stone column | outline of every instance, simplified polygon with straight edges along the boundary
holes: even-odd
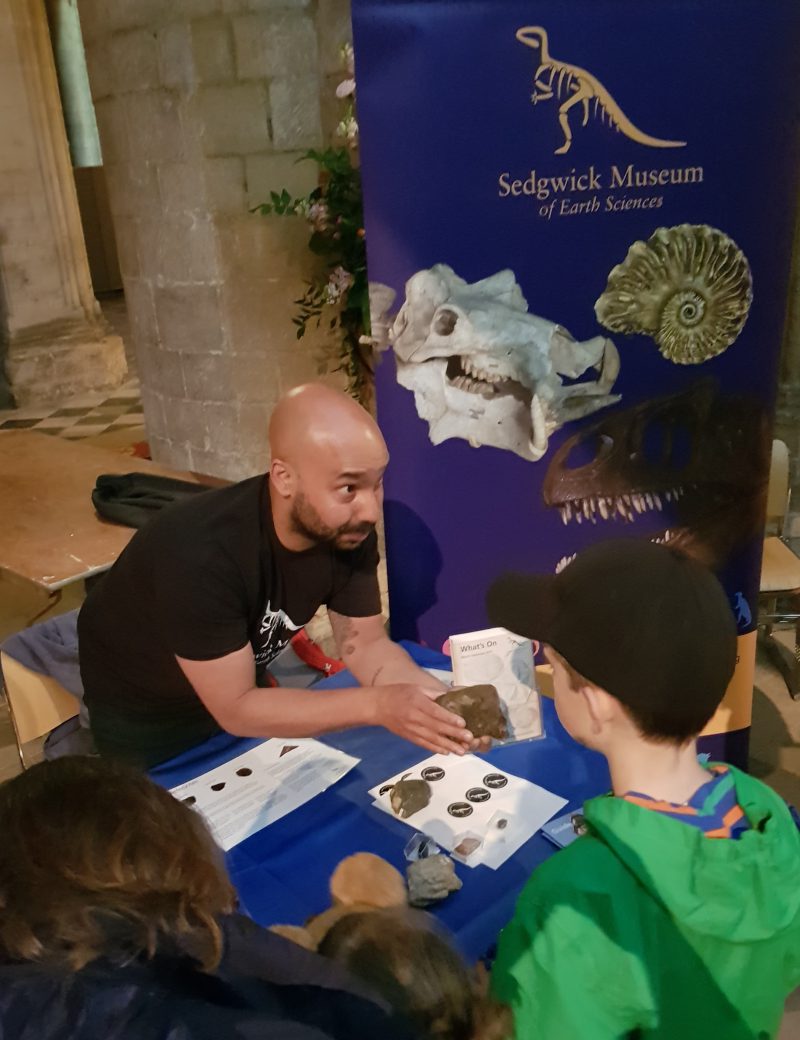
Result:
[[[93,294],[43,0],[0,0],[0,173],[0,283],[0,339],[5,357],[5,371],[17,405],[59,400],[89,390],[113,389],[121,383],[127,371],[123,345],[119,337],[109,333]]]
[[[314,261],[307,249],[308,229],[302,220],[254,215],[250,209],[284,187],[301,196],[317,183],[314,163],[295,164],[304,150],[324,144],[322,100],[326,87],[320,49],[321,29],[348,33],[347,6],[336,0],[78,0],[121,267],[141,382],[148,439],[155,458],[174,466],[237,479],[262,471],[267,467],[267,422],[276,397],[291,386],[318,377],[314,336],[298,342],[290,319]]]

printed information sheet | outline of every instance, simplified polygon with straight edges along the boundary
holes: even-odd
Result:
[[[360,760],[310,738],[284,739],[275,738],[190,781],[170,789],[173,796],[196,809],[204,816],[217,843],[226,851],[254,833],[275,822],[326,790],[352,769]]]
[[[565,799],[535,784],[502,770],[475,756],[435,755],[370,789],[369,793],[376,807],[432,838],[438,844],[469,866],[485,865],[495,869],[501,865],[540,829],[545,822],[566,805]],[[395,785],[405,780],[426,782],[431,800],[405,817],[403,805],[396,798],[397,812],[392,800]]]

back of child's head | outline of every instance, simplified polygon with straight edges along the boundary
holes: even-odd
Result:
[[[550,645],[567,665],[573,678],[599,686],[621,703],[641,734],[652,740],[683,744],[698,735],[717,709],[734,672],[737,650],[737,627],[726,595],[716,577],[703,565],[672,547],[639,540],[601,542],[583,551],[557,575],[505,575],[493,584],[486,599],[490,622]]]
[[[182,949],[211,970],[220,961],[223,939],[218,919],[235,908],[235,893],[226,874],[222,856],[201,817],[131,765],[105,758],[69,756],[37,764],[0,787],[0,959],[31,961],[75,970],[100,957],[120,962],[153,955],[163,946]]]
[[[504,1040],[511,1032],[509,1015],[480,992],[475,978],[430,915],[404,907],[351,913],[338,921],[320,944],[319,952],[341,964],[387,1002],[396,1013],[408,1021],[423,1040]]]

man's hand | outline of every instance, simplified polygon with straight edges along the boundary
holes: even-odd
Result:
[[[442,694],[440,690],[409,684],[393,684],[373,689],[375,709],[375,722],[400,736],[436,753],[452,753],[463,755],[473,744],[473,737],[462,718],[436,704],[434,699]]]

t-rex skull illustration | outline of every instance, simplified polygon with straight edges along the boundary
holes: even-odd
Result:
[[[610,393],[619,372],[619,354],[611,341],[600,336],[579,343],[561,326],[530,313],[513,272],[508,269],[470,285],[443,263],[413,275],[406,285],[406,299],[391,328],[399,384],[413,391],[418,414],[429,423],[429,437],[435,445],[449,438],[464,438],[475,447],[488,445],[514,452],[526,460],[537,461],[546,453],[550,433],[568,421],[583,417],[620,399]],[[593,369],[597,377],[577,382]]]
[[[723,566],[733,552],[759,533],[762,527],[770,445],[767,415],[758,401],[745,396],[720,396],[714,379],[706,379],[681,392],[670,394],[612,412],[567,439],[552,457],[543,485],[544,504],[559,509],[564,523],[616,521],[625,524],[661,514],[657,539],[680,547],[713,568]]]

